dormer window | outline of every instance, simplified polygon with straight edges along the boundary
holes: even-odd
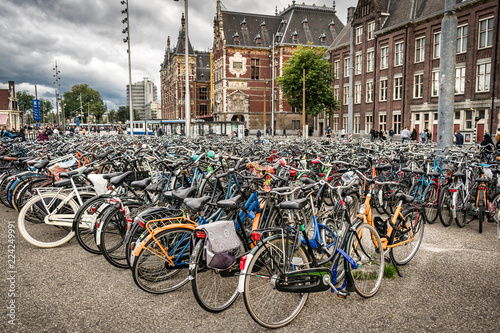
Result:
[[[280,29],[284,29],[286,27],[287,21],[285,20],[281,20],[280,25]]]
[[[307,18],[304,18],[304,20],[302,22],[304,28],[307,28],[308,26],[308,22]]]
[[[281,33],[277,33],[275,37],[275,40],[278,44],[279,43],[283,34]]]
[[[260,34],[257,34],[257,35],[254,39],[257,44],[261,44],[261,38]]]
[[[322,44],[326,43],[326,37],[325,33],[322,33],[319,37],[319,39]]]
[[[333,20],[329,22],[329,27],[332,32],[335,28],[335,22],[334,24]]]
[[[247,28],[246,21],[246,19],[245,19],[240,23],[241,27],[242,28]]]
[[[236,33],[231,37],[233,37],[233,41],[237,43],[239,42],[239,35],[240,34]]]
[[[292,41],[294,42],[298,42],[298,35],[297,31],[294,31],[291,36],[292,36]]]
[[[260,26],[262,30],[266,30],[266,24],[264,20],[263,22],[261,22]]]

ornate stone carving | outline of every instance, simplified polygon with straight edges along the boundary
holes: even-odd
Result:
[[[229,58],[229,72],[239,78],[240,75],[244,75],[245,74],[247,70],[246,65],[247,59],[242,56],[241,53],[237,52],[234,55]]]
[[[248,113],[249,105],[249,96],[238,90],[237,90],[229,95],[228,94],[228,99],[229,103],[228,107],[228,111],[237,114]]]

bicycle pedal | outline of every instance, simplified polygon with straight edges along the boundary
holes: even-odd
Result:
[[[338,296],[340,298],[346,299],[349,294],[349,292],[345,291],[338,291],[337,297]]]

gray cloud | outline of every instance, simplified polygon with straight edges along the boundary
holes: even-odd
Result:
[[[60,93],[69,90],[76,84],[85,83],[99,92],[111,108],[126,104],[126,86],[128,82],[128,70],[127,45],[122,41],[125,36],[121,30],[126,26],[120,22],[126,16],[120,12],[124,7],[116,0],[0,0],[0,11],[2,15],[0,22],[0,68],[0,88],[6,88],[8,80],[15,80],[18,90],[26,90],[34,95],[34,85],[37,85],[39,97],[53,98],[55,89],[53,68],[56,60],[61,74]],[[132,82],[140,81],[144,77],[151,77],[159,87],[159,69],[165,52],[167,37],[171,36],[171,42],[174,47],[179,33],[181,16],[184,11],[184,1],[152,0],[145,1],[129,0],[130,9]],[[213,20],[216,9],[216,0],[189,0],[189,38],[196,50],[207,50],[212,47],[213,33]],[[293,1],[276,0],[271,2],[254,0],[223,0],[226,10],[274,15],[276,5],[280,11]],[[345,22],[347,1],[337,1],[337,14],[341,20]],[[332,1],[314,1],[317,6],[332,6]],[[305,3],[312,4],[313,0]]]

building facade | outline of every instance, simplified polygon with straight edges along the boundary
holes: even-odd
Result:
[[[183,14],[181,20],[181,27],[175,48],[171,49],[169,35],[163,62],[160,69],[161,91],[161,113],[163,119],[171,119],[176,120],[185,118],[185,110],[184,106],[185,94],[185,20]],[[191,120],[212,120],[213,118],[211,111],[211,81],[210,52],[195,51],[188,39],[189,66],[188,64]]]
[[[21,112],[18,106],[18,102],[15,91],[15,85],[14,81],[8,81],[9,89],[0,89],[0,126],[4,126],[9,129],[14,129],[19,130],[21,126]]]
[[[444,13],[444,0],[404,0],[393,2],[386,0],[359,0],[356,7],[351,9],[347,25],[332,44],[329,49],[332,68],[336,75],[334,82],[334,91],[342,106],[335,114],[332,121],[333,130],[347,129],[348,100],[349,96],[349,80],[353,79],[353,93],[354,109],[353,128],[354,136],[368,136],[371,129],[393,129],[397,135],[406,125],[411,130],[415,129],[418,133],[427,128],[431,132],[434,142],[437,135],[438,109],[440,78],[441,23]],[[476,116],[480,118],[477,127],[477,141],[481,141],[485,131],[496,133],[500,122],[500,84],[496,83],[500,78],[499,47],[499,4],[497,0],[457,0],[455,11],[458,20],[456,50],[454,129],[462,131],[467,142],[472,142]],[[352,53],[354,77],[348,77],[349,62]],[[351,31],[354,45],[351,53]]]
[[[213,68],[213,110],[214,120],[223,121],[244,121],[250,130],[264,129],[264,120],[267,128],[271,128],[271,121],[274,113],[274,127],[279,135],[284,128],[291,133],[302,128],[302,114],[288,105],[282,91],[275,83],[275,78],[281,75],[284,63],[290,58],[299,44],[328,48],[343,28],[343,24],[336,15],[335,4],[331,7],[292,3],[281,11],[276,10],[274,15],[264,15],[227,11],[219,1],[217,1],[217,13],[214,19]],[[310,126],[315,122],[316,134],[320,134],[326,127],[324,114],[316,119],[308,119]]]
[[[132,86],[132,103],[133,109],[137,110],[139,114],[141,120],[149,119],[146,116],[146,106],[152,102],[157,100],[157,88],[152,80],[146,77],[141,81],[136,82]],[[129,85],[127,85],[127,106],[130,102],[129,95]]]

